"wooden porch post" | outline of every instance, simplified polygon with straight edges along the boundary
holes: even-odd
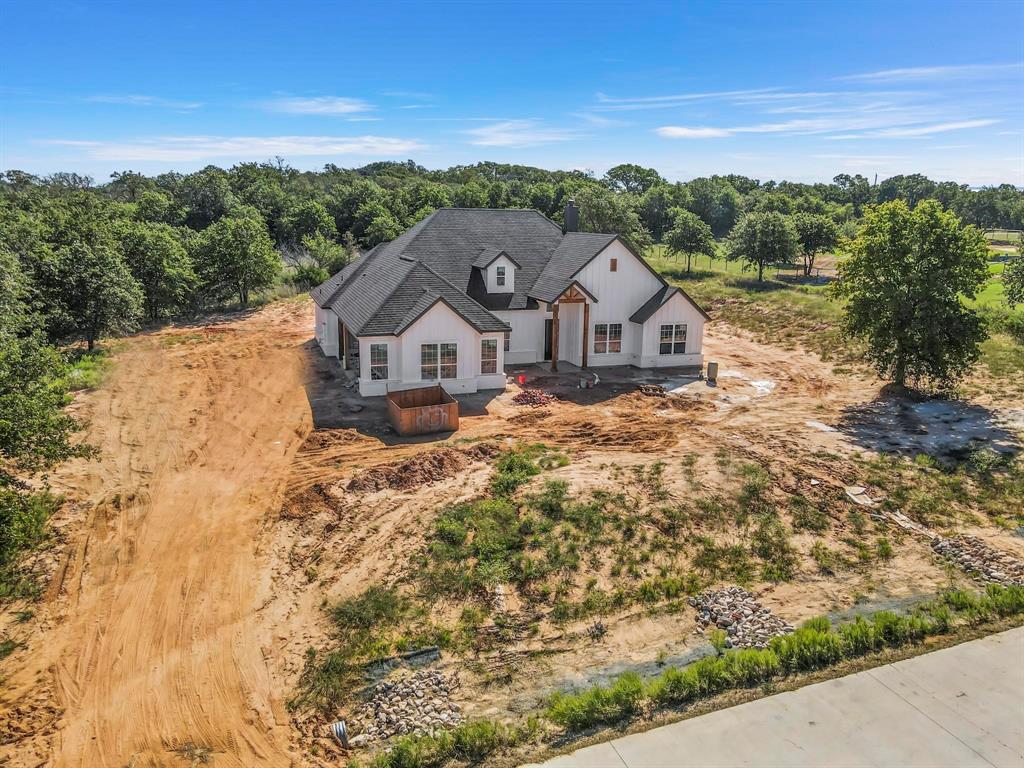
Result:
[[[583,308],[583,331],[582,338],[583,342],[582,355],[582,367],[586,368],[588,364],[589,330],[589,302],[584,301]]]
[[[341,354],[343,369],[347,370],[349,366],[348,343],[347,335],[348,335],[346,326],[339,321],[338,330],[340,337]]]
[[[559,305],[556,301],[552,306],[552,353],[551,368],[552,372],[557,372],[559,329]]]

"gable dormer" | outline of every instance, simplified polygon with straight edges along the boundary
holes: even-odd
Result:
[[[520,265],[504,250],[496,248],[485,248],[474,262],[473,267],[480,269],[487,292],[492,294],[515,293],[515,274]]]

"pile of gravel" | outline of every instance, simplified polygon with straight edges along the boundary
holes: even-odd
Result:
[[[745,589],[738,587],[726,587],[718,590],[709,590],[688,601],[698,612],[698,622],[704,627],[717,627],[726,631],[728,635],[726,645],[731,648],[765,648],[773,637],[794,632],[794,627],[773,614],[770,609],[763,606]]]
[[[936,537],[932,542],[932,550],[972,575],[985,582],[1005,585],[1024,584],[1024,562],[1010,554],[994,548],[979,538],[963,534],[958,534],[950,538]]]
[[[460,707],[449,698],[460,687],[456,672],[448,676],[436,671],[424,670],[397,680],[385,680],[375,686],[368,701],[357,710],[353,717],[361,732],[350,740],[354,747],[372,741],[388,739],[393,736],[409,734],[420,735],[457,726],[463,719]]]

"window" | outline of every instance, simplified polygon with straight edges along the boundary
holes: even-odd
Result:
[[[485,375],[497,373],[497,339],[481,339],[481,374]]]
[[[600,323],[595,324],[594,343],[594,353],[598,354],[609,353],[621,353],[622,323]]]
[[[510,337],[511,335],[509,331],[505,331],[504,334],[503,344],[503,348],[504,352],[510,352]]]
[[[506,270],[505,266],[496,266],[496,286],[504,286],[506,283]]]
[[[610,261],[610,271],[613,272],[617,272],[617,258],[611,258]]]
[[[421,347],[421,380],[434,380],[438,379],[438,344],[423,344]]]
[[[667,324],[660,326],[659,353],[663,355],[674,354],[685,354],[687,328],[686,324]]]
[[[388,344],[370,344],[370,379],[380,381],[389,379],[388,360]]]
[[[421,344],[421,380],[457,379],[457,345],[453,343],[445,343],[437,344]]]

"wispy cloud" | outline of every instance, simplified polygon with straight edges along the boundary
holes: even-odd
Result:
[[[263,107],[271,111],[293,114],[318,115],[347,115],[370,111],[374,106],[362,99],[357,98],[334,96],[319,96],[317,97],[283,97],[263,102]]]
[[[834,140],[866,139],[877,138],[911,138],[924,137],[945,132],[983,127],[1000,122],[992,119],[977,119],[975,120],[957,121],[890,128],[853,134],[843,134],[827,137]]]
[[[724,91],[683,93],[654,96],[615,98],[599,92],[595,95],[597,103],[593,108],[598,111],[622,111],[660,109],[676,107],[689,103],[707,100],[726,99],[741,97],[749,97],[761,94],[765,94],[780,90],[776,88],[762,88],[740,90]]]
[[[878,82],[917,81],[951,79],[973,79],[1014,72],[1020,74],[1024,73],[1024,63],[1004,63],[1002,64],[979,64],[897,68],[844,76],[836,79],[851,81]]]
[[[662,126],[655,129],[656,133],[664,138],[677,139],[725,137],[740,134],[824,135],[826,139],[839,140],[874,138],[899,138],[922,137],[944,132],[989,126],[999,121],[991,119],[979,119],[959,121],[922,123],[915,115],[873,115],[860,117],[813,118],[727,127],[687,126]]]
[[[144,107],[153,107],[183,110],[193,110],[202,106],[201,102],[170,99],[148,95],[132,94],[125,94],[121,95],[97,95],[86,97],[87,102]]]
[[[548,127],[539,119],[514,119],[495,123],[478,128],[470,129],[463,132],[471,137],[470,143],[479,146],[506,147],[527,147],[571,140],[579,137],[579,132],[571,129]]]
[[[203,161],[211,159],[260,159],[276,156],[289,157],[347,155],[380,156],[402,156],[424,149],[425,145],[419,140],[366,135],[353,137],[323,136],[218,137],[212,136],[170,136],[124,141],[96,141],[61,139],[43,140],[38,143],[77,149],[90,159],[117,162],[135,161],[186,162]]]
[[[711,138],[731,136],[734,132],[730,129],[707,127],[667,126],[663,126],[655,129],[656,133],[665,138]]]

